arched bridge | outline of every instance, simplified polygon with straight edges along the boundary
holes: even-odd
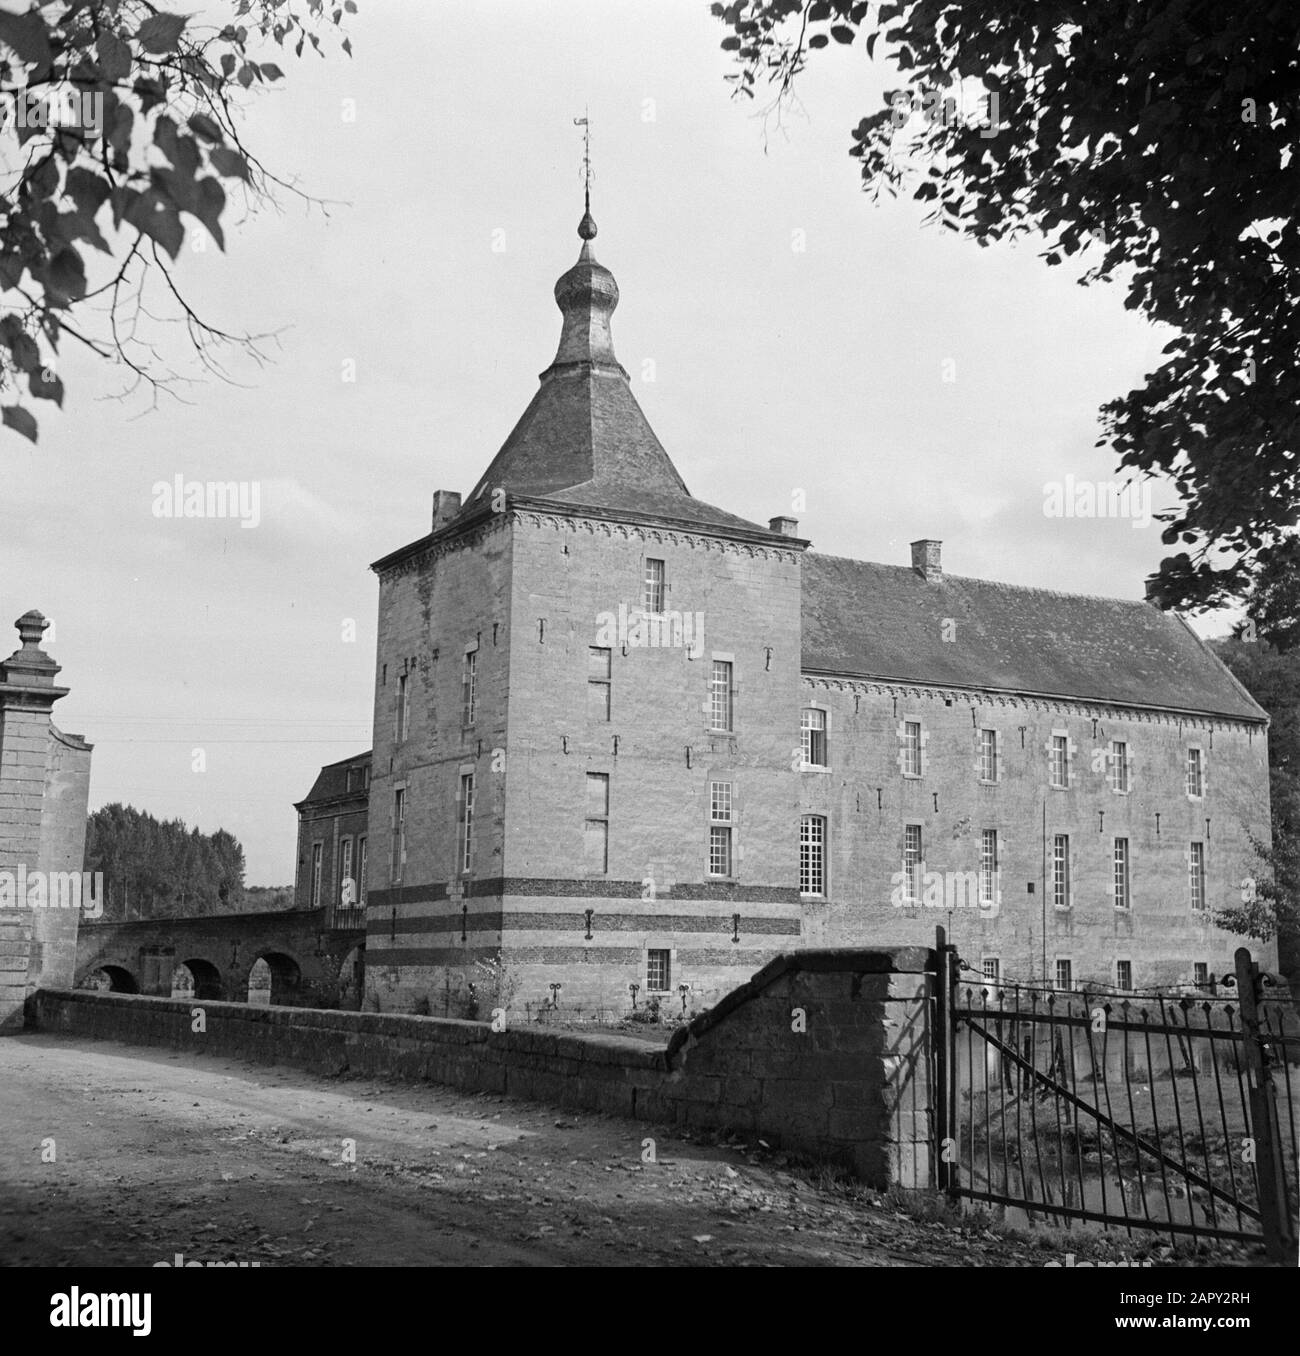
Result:
[[[76,973],[77,987],[98,987],[157,996],[181,996],[303,1006],[359,1008],[363,990],[364,928],[332,928],[324,910],[316,909],[111,922],[81,922],[78,935]]]

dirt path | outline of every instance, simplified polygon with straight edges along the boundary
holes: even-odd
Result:
[[[464,1095],[442,1087],[327,1078],[220,1058],[191,1058],[154,1049],[36,1035],[0,1039],[0,1255],[8,1265],[149,1265],[175,1257],[275,1266],[572,1265],[698,1265],[1041,1266],[1056,1254],[987,1233],[916,1221],[884,1205],[852,1200],[786,1172],[779,1155],[685,1142],[653,1127],[496,1097]],[[654,1137],[657,1162],[643,1162],[643,1140]],[[55,1162],[42,1162],[42,1142],[51,1139]]]

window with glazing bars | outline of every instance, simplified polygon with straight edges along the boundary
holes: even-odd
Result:
[[[1115,837],[1114,842],[1113,866],[1114,870],[1114,907],[1125,909],[1130,908],[1129,851],[1129,840],[1125,837]]]
[[[462,722],[464,726],[471,726],[476,722],[477,706],[477,651],[469,651],[464,654],[462,688]]]
[[[663,559],[646,558],[642,607],[645,612],[657,614],[663,612],[665,607],[665,563]]]
[[[820,896],[825,894],[825,819],[820,816],[802,816],[800,826],[800,891],[802,895]]]
[[[647,953],[646,987],[648,992],[659,993],[670,992],[671,978],[671,951],[667,949],[650,949]]]
[[[903,745],[904,756],[903,765],[904,776],[920,776],[922,772],[922,728],[920,722],[909,721],[904,722]]]
[[[710,726],[713,730],[730,732],[733,726],[732,662],[713,659],[710,680]]]
[[[1054,734],[1051,738],[1050,753],[1050,785],[1056,789],[1069,789],[1069,743],[1068,736]]]
[[[710,787],[709,859],[708,872],[710,876],[731,876],[732,869],[732,782],[712,781]]]
[[[1053,905],[1058,908],[1068,908],[1070,904],[1070,882],[1069,839],[1068,835],[1054,834],[1052,852],[1052,883]]]
[[[997,731],[990,729],[981,729],[979,733],[979,779],[984,782],[996,782],[998,778],[998,748]]]
[[[460,790],[461,834],[459,871],[466,872],[472,870],[473,854],[475,797],[475,774],[465,772],[460,779]]]
[[[981,846],[979,888],[980,903],[989,904],[997,902],[998,853],[998,835],[996,829],[984,829],[981,835]]]
[[[1116,792],[1127,793],[1130,789],[1130,774],[1129,747],[1126,741],[1113,740],[1110,745],[1109,764],[1111,789]]]
[[[905,899],[913,901],[919,900],[921,896],[923,851],[921,825],[909,824],[904,827],[903,856],[903,864]]]
[[[822,767],[827,765],[826,748],[826,711],[808,707],[801,712],[801,735],[803,763],[808,766]]]
[[[1205,851],[1203,843],[1194,841],[1189,844],[1189,892],[1191,909],[1199,911],[1205,909]]]
[[[1204,791],[1204,771],[1203,750],[1198,747],[1188,748],[1187,754],[1186,775],[1186,794],[1191,797],[1202,798]]]

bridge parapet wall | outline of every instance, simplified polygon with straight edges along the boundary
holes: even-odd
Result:
[[[412,1078],[689,1128],[730,1129],[843,1165],[874,1185],[931,1185],[929,1032],[932,1018],[932,953],[922,947],[889,950],[801,952],[779,957],[662,1046],[615,1034],[562,1033],[527,1025],[494,1032],[489,1023],[440,1018],[164,999],[76,990],[41,990],[29,1003],[29,1023],[39,1030],[294,1065],[332,1074]]]

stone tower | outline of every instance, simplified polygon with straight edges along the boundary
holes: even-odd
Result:
[[[801,541],[790,519],[763,527],[695,499],[646,420],[614,351],[610,321],[620,296],[614,277],[593,255],[596,226],[588,211],[579,228],[581,255],[554,288],[563,323],[558,349],[529,406],[469,496],[438,491],[430,534],[376,562],[380,590],[369,861],[367,998],[383,1010],[463,1011],[498,994],[488,961],[506,965],[516,1007],[548,1002],[621,1011],[653,995],[678,1007],[710,1004],[799,937],[798,822]]]

